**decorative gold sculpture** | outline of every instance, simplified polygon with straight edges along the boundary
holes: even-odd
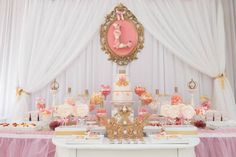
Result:
[[[189,83],[188,81],[188,86],[189,90],[194,90],[198,87],[197,86],[196,80],[195,82],[192,78]]]
[[[117,5],[112,12],[106,16],[106,20],[104,24],[101,25],[100,31],[100,35],[101,49],[106,52],[105,53],[109,55],[109,60],[113,61],[119,65],[126,65],[130,62],[136,59],[137,59],[137,54],[144,46],[144,29],[141,23],[139,23],[137,19],[130,10],[129,10],[122,4]],[[134,36],[130,35],[127,34],[131,32],[133,32]],[[126,28],[126,32],[122,32],[125,30]],[[111,46],[111,43],[115,45]],[[126,38],[130,38],[130,40],[128,39]],[[110,35],[109,33],[110,30]]]
[[[18,97],[22,95],[22,93],[29,95],[30,95],[30,93],[25,91],[23,88],[17,87],[16,90],[16,96]]]
[[[53,81],[53,83],[52,81],[50,88],[51,86],[51,90],[56,91],[59,89],[59,84],[56,80],[55,78]]]
[[[139,117],[135,118],[134,122],[130,121],[129,116],[131,112],[128,108],[127,106],[123,106],[119,111],[117,114],[118,114],[120,118],[118,119],[114,117],[111,117],[113,118],[107,120],[106,128],[107,136],[111,142],[112,141],[116,139],[116,140],[120,141],[123,139],[128,141],[129,140],[143,140],[143,135],[144,137],[143,130],[146,121],[149,116],[148,114],[143,117],[145,118],[140,119]]]

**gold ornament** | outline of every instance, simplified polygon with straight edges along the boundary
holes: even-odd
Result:
[[[101,49],[106,52],[105,53],[109,55],[109,59],[107,60],[110,60],[118,64],[119,65],[126,65],[137,58],[137,54],[144,46],[144,29],[141,23],[139,23],[137,19],[130,10],[129,10],[122,4],[117,5],[112,12],[106,16],[106,20],[104,24],[101,25],[100,31],[100,35]],[[124,19],[122,20],[126,20],[130,22],[135,26],[137,33],[138,36],[137,43],[130,53],[124,56],[119,55],[114,52],[113,51],[110,47],[108,43],[107,37],[108,31],[111,25],[116,21],[117,21],[117,11],[123,12],[122,16]]]
[[[30,93],[25,91],[25,90],[19,87],[17,87],[16,90],[16,96],[18,97],[22,95],[22,93],[29,95],[30,95]]]
[[[59,84],[56,80],[55,78],[51,84],[51,90],[54,90],[55,91],[59,89]]]
[[[197,86],[196,80],[195,82],[192,78],[189,83],[188,81],[188,87],[190,90],[194,90],[198,87]]]
[[[129,116],[131,112],[127,106],[123,106],[115,116],[110,119],[107,119],[107,122],[105,126],[107,134],[107,138],[108,137],[110,141],[112,141],[116,139],[119,141],[120,141],[123,139],[128,141],[129,140],[143,140],[143,135],[144,137],[143,131],[147,118],[148,120],[149,114],[145,115],[143,119],[137,118],[136,117],[133,123],[129,118]],[[118,119],[114,117],[116,117],[121,117]]]
[[[223,73],[218,76],[214,78],[217,79],[220,81],[221,85],[221,89],[224,89],[225,85],[225,75]]]

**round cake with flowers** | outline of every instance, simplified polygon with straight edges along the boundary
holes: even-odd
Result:
[[[180,95],[176,94],[174,94],[171,98],[171,104],[166,104],[161,106],[161,115],[167,117],[174,119],[177,119],[176,122],[179,120],[183,120],[185,119],[189,120],[193,118],[196,113],[194,108],[192,107],[194,106],[184,104],[182,101],[182,97]]]

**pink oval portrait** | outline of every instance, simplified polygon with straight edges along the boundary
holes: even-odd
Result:
[[[107,42],[109,47],[114,54],[121,57],[130,55],[133,51],[137,45],[138,41],[138,33],[135,26],[132,21],[126,20],[120,20],[118,21],[114,21],[110,26],[108,29],[107,36]]]

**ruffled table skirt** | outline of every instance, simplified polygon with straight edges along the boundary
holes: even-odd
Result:
[[[56,149],[51,140],[53,132],[47,131],[0,131],[0,157],[54,157]],[[236,128],[232,129],[210,130],[199,130],[199,136],[201,141],[199,145],[195,147],[196,157],[236,157]]]

